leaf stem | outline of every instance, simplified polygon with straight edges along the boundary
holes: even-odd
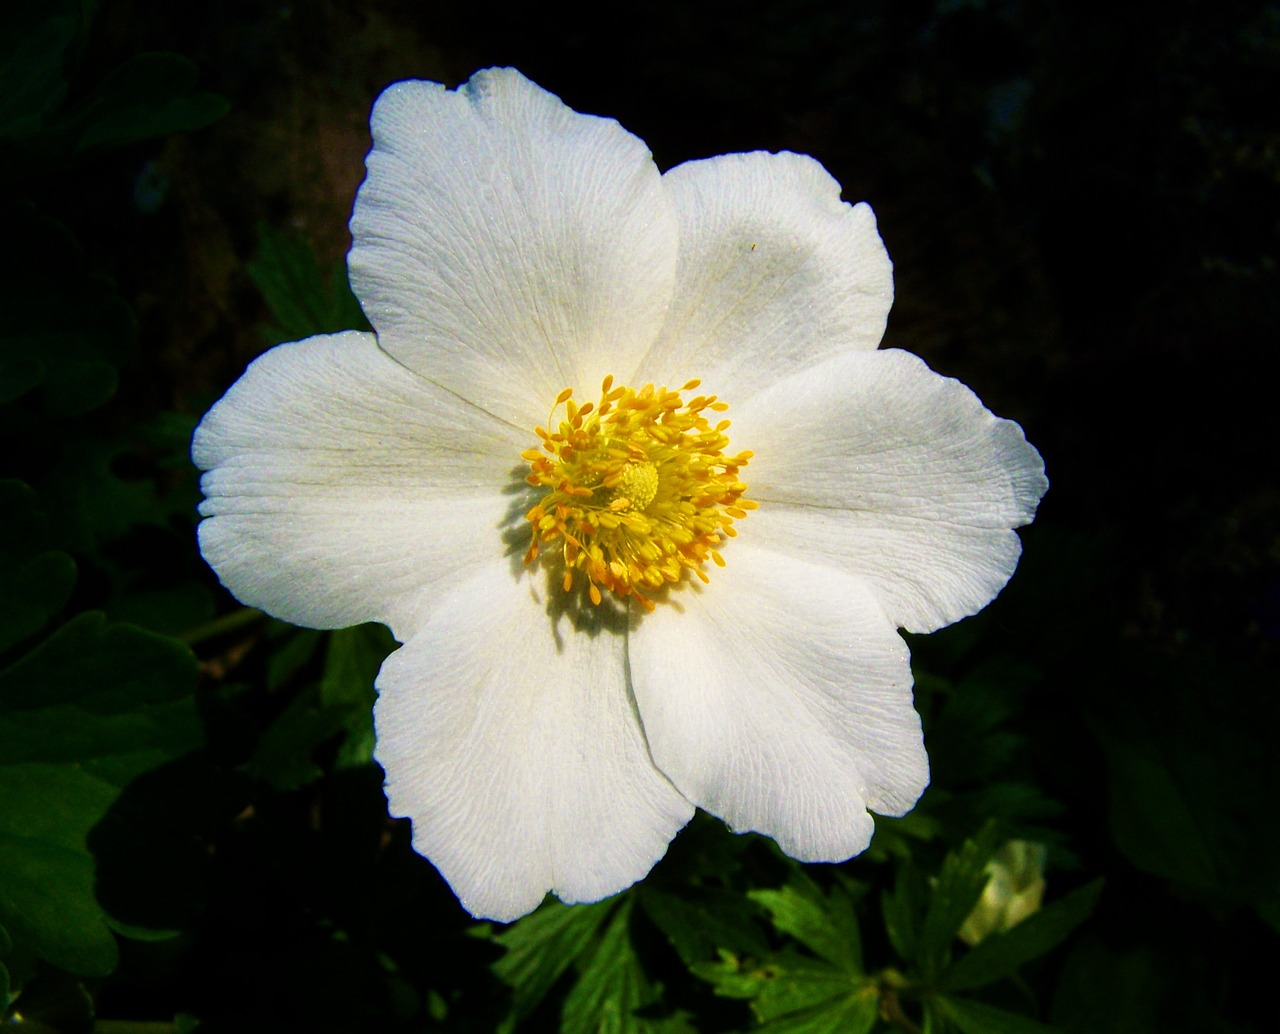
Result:
[[[252,624],[265,616],[263,612],[255,608],[245,607],[227,614],[182,633],[175,638],[189,646],[193,646]]]

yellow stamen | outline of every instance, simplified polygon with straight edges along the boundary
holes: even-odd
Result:
[[[723,413],[728,407],[715,396],[696,396],[686,403],[679,392],[647,384],[638,389],[616,386],[611,375],[602,382],[599,403],[576,404],[568,387],[558,394],[545,427],[535,428],[541,446],[520,453],[531,466],[526,481],[547,491],[525,516],[534,529],[525,564],[558,554],[563,564],[562,589],[569,593],[579,570],[585,575],[590,602],[600,604],[603,588],[652,610],[654,601],[647,594],[679,581],[689,569],[706,583],[705,561],[725,566],[719,547],[737,533],[732,524],[758,505],[742,496],[748,487],[738,477],[753,453],[726,454],[728,419],[711,426],[703,412]],[[701,384],[697,379],[685,382],[680,391],[691,392]],[[556,553],[545,553],[542,546],[557,543]],[[563,404],[565,417],[557,422],[555,413]]]

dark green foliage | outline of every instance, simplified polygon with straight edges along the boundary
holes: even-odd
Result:
[[[297,340],[316,334],[369,328],[360,306],[348,283],[345,262],[340,262],[323,277],[315,255],[306,242],[277,231],[264,224],[258,227],[258,254],[247,266],[247,271],[268,305],[275,323],[263,329],[263,334],[269,344]]]
[[[308,7],[46,0],[0,5],[0,524],[0,1025],[45,1032],[505,1031],[818,1034],[1244,1034],[1275,1026],[1268,988],[1280,933],[1280,786],[1275,776],[1278,516],[1269,358],[1280,331],[1276,291],[1280,21],[1269,4],[1047,5],[1008,0],[653,6],[623,34],[537,6],[499,18],[481,6],[341,1]],[[1018,418],[1045,455],[1052,485],[1013,583],[985,613],[936,634],[909,637],[933,783],[913,813],[878,822],[871,849],[843,865],[804,866],[700,813],[643,883],[608,901],[568,907],[553,899],[509,927],[473,922],[386,807],[371,734],[376,672],[395,644],[380,625],[325,632],[288,628],[228,598],[194,547],[198,480],[187,455],[195,421],[266,342],[368,328],[340,258],[369,104],[382,84],[407,75],[461,80],[483,64],[511,62],[580,109],[614,116],[650,144],[662,168],[709,154],[758,148],[815,153],[854,199],[871,199],[895,264],[897,300],[886,340],[971,383],[996,412]],[[1043,905],[971,946],[957,936],[1011,840],[1043,844]],[[287,184],[311,159],[333,178]],[[167,189],[143,200],[149,176]]]
[[[116,390],[118,371],[130,354],[135,334],[133,315],[112,284],[88,270],[85,256],[71,233],[52,219],[37,215],[29,205],[1,203],[0,214],[6,227],[8,245],[0,258],[0,310],[7,314],[0,332],[0,403],[10,402],[37,391],[43,412],[57,416],[77,416],[103,404]]]
[[[197,67],[187,58],[171,53],[138,53],[111,71],[73,103],[66,103],[78,53],[91,24],[92,6],[83,0],[49,0],[40,4],[7,4],[0,21],[0,123],[0,184],[47,169],[61,167],[82,153],[129,144],[175,132],[202,128],[227,113],[226,99],[196,89]],[[22,165],[14,163],[20,153]]]
[[[115,940],[94,894],[94,860],[86,845],[90,833],[128,784],[140,774],[195,747],[200,737],[192,695],[196,666],[190,652],[174,642],[129,627],[107,625],[100,615],[82,614],[0,674],[0,887],[0,916],[24,956],[42,959],[75,973],[98,976],[111,972],[118,960]]]

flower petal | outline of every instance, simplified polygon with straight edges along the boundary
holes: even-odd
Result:
[[[646,358],[640,380],[675,384],[693,375],[736,405],[760,388],[802,367],[846,351],[874,349],[882,337],[892,300],[892,268],[869,205],[842,203],[839,185],[814,159],[794,153],[754,153],[726,155],[676,166],[662,177],[679,217],[681,238],[676,293],[662,336]],[[696,357],[697,369],[687,368]]]
[[[865,584],[840,572],[778,555],[745,542],[746,531],[726,554],[727,568],[714,570],[710,586],[689,585],[636,622],[629,640],[629,659],[636,698],[655,763],[690,800],[741,830],[755,830],[775,838],[786,853],[803,861],[838,861],[864,850],[873,832],[867,807],[886,814],[904,814],[929,781],[919,720],[912,706],[910,665],[906,648]]]
[[[692,807],[653,766],[626,682],[624,628],[604,610],[554,616],[539,578],[514,579],[507,566],[493,565],[448,593],[423,630],[387,659],[378,678],[376,758],[385,768],[391,812],[413,819],[415,849],[431,859],[472,914],[507,922],[534,909],[549,889],[568,902],[599,900],[630,885],[646,874],[693,812]]]
[[[193,461],[204,470],[200,547],[206,559],[235,597],[285,620],[310,627],[339,627],[369,620],[385,621],[402,640],[422,623],[434,587],[476,564],[495,561],[524,547],[503,540],[517,496],[509,492],[520,449],[529,445],[517,431],[410,373],[380,350],[371,334],[347,333],[278,346],[257,359],[199,424],[193,442]]]
[[[927,632],[982,609],[1000,590],[1014,571],[1022,546],[1013,528],[1029,523],[1048,484],[1040,457],[1016,423],[993,416],[967,386],[936,374],[910,352],[887,350],[839,357],[791,376],[734,409],[733,446],[756,450],[746,474],[750,496],[762,505],[743,526],[743,536],[777,550],[837,566],[870,582],[891,621],[912,631]]]
[[[634,368],[662,324],[674,280],[678,231],[658,173],[644,144],[611,120],[578,114],[510,68],[479,73],[456,92],[430,82],[399,82],[383,92],[371,116],[374,144],[351,224],[354,243],[349,259],[353,285],[385,349],[408,367],[493,413],[524,426],[543,419],[557,393],[568,385],[590,399],[607,372],[623,376]]]

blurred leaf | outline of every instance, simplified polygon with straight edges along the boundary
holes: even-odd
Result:
[[[68,453],[38,486],[59,539],[78,554],[101,556],[105,545],[143,526],[169,531],[169,520],[190,520],[189,496],[182,491],[168,493],[153,479],[144,475],[135,475],[127,468],[136,455],[130,442],[85,436],[71,439]]]
[[[536,911],[512,924],[495,936],[494,940],[506,948],[506,953],[492,965],[492,971],[513,989],[513,1016],[518,1020],[528,1015],[546,995],[561,976],[585,950],[618,903],[617,898],[595,903],[569,906],[555,900],[548,900]]]
[[[941,977],[938,985],[945,990],[966,990],[983,986],[1011,974],[1024,963],[1045,954],[1063,940],[1091,915],[1103,886],[1103,881],[1098,879],[1048,905],[1005,931],[991,934],[948,969]]]
[[[622,1034],[651,1030],[651,1024],[637,1015],[635,1011],[653,1000],[654,989],[641,967],[630,939],[630,919],[634,898],[627,895],[612,914],[595,948],[584,956],[586,963],[563,1003],[561,1034],[591,1034],[598,1031]]]
[[[287,708],[272,722],[260,740],[249,765],[253,775],[282,790],[294,790],[321,777],[323,771],[314,754],[319,747],[344,733],[335,763],[338,768],[370,764],[374,747],[372,709],[376,696],[374,683],[379,667],[396,642],[383,625],[365,624],[322,635],[309,630],[290,630],[269,663],[269,683],[274,689],[284,684],[313,658],[322,639],[326,644],[323,671],[318,681],[301,688]]]
[[[296,790],[322,777],[323,770],[315,757],[316,749],[333,738],[343,729],[346,716],[341,710],[330,710],[319,706],[319,687],[312,685],[300,690],[285,710],[272,721],[259,740],[249,764],[250,775],[280,790],[289,791]]]
[[[4,963],[0,961],[0,1022],[4,1022],[10,1002],[10,978],[9,973]],[[3,925],[0,925],[0,960],[12,949],[12,942]]]
[[[0,16],[0,158],[5,159],[0,178],[9,179],[63,166],[76,155],[96,148],[117,146],[205,126],[225,114],[229,106],[226,100],[212,93],[196,90],[197,68],[188,58],[168,53],[146,53],[133,56],[114,69],[70,108],[63,107],[74,68],[72,48],[89,23],[95,3],[78,0],[52,0],[45,4],[10,4]]]
[[[81,0],[48,0],[39,4],[29,3],[5,4],[0,15],[0,140],[30,136],[39,130],[46,115],[58,107],[66,94],[66,65],[81,24]]]
[[[1193,887],[1212,888],[1219,882],[1214,856],[1203,825],[1205,813],[1191,805],[1175,773],[1178,766],[1162,753],[1153,741],[1142,743],[1128,742],[1109,750],[1113,789],[1112,822],[1116,843],[1139,867]]]
[[[873,815],[875,829],[872,842],[865,856],[868,861],[885,862],[891,858],[910,859],[917,844],[929,842],[938,838],[942,832],[942,824],[928,812],[929,801],[923,800],[910,813],[900,817],[889,817]]]
[[[1154,1034],[1165,1029],[1158,1017],[1160,1005],[1177,1000],[1173,968],[1161,965],[1152,948],[1144,946],[1127,952],[1114,952],[1093,935],[1085,934],[1067,958],[1052,1002],[1052,1017],[1055,1024],[1073,1034]]]
[[[117,371],[131,352],[136,331],[133,314],[112,284],[89,271],[82,248],[67,229],[53,220],[37,215],[30,205],[20,204],[0,207],[8,238],[0,258],[0,310],[6,315],[0,329],[0,404],[13,401],[39,388],[44,412],[58,417],[82,414],[104,403],[116,391]]]
[[[374,736],[372,713],[377,694],[373,685],[382,663],[397,644],[387,627],[374,622],[330,632],[324,670],[319,687],[319,699],[323,708],[343,713],[346,735],[339,749],[336,764],[339,768],[370,764],[373,758]]]
[[[281,689],[305,665],[313,658],[325,638],[325,633],[316,630],[296,628],[282,623],[272,623],[267,635],[273,649],[267,661],[266,686],[273,692]]]
[[[159,634],[177,636],[214,619],[216,611],[215,599],[207,585],[193,580],[186,580],[173,585],[149,589],[138,588],[126,589],[103,606],[110,619],[137,625]]]
[[[99,614],[83,614],[0,675],[0,889],[0,918],[21,948],[67,970],[88,975],[104,975],[116,965],[116,944],[94,895],[94,861],[85,845],[90,831],[134,777],[195,747],[200,737],[192,694],[196,670],[194,657],[177,643],[124,625],[108,625]]]
[[[133,56],[106,76],[85,99],[60,119],[74,132],[74,152],[82,152],[94,147],[123,145],[176,132],[199,129],[222,117],[229,108],[228,102],[216,94],[195,90],[198,77],[197,66],[189,59],[173,53],[146,53]]]
[[[87,844],[95,860],[95,895],[111,929],[133,940],[164,941],[191,927],[206,910],[210,872],[217,863],[214,835],[225,831],[249,798],[249,780],[239,771],[229,771],[214,763],[207,752],[197,750],[157,767],[130,781],[90,833]]]
[[[894,890],[882,892],[881,904],[886,932],[891,945],[903,961],[911,962],[916,959],[919,943],[920,928],[924,913],[926,893],[922,877],[911,864],[901,864],[897,866]]]
[[[974,1001],[940,996],[934,999],[938,1008],[965,1034],[1055,1034],[1057,1029],[1024,1016]]]
[[[753,917],[755,910],[748,898],[737,892],[721,888],[690,886],[666,890],[655,887],[646,882],[636,890],[645,915],[667,936],[686,966],[716,958],[717,949],[727,949],[739,954],[761,956],[768,952],[768,945]]]
[[[778,890],[758,890],[750,892],[749,897],[768,909],[776,929],[789,935],[837,968],[851,974],[862,973],[861,938],[852,900],[842,887],[836,885],[828,896],[798,867],[793,870],[788,883]]]
[[[986,865],[998,845],[995,827],[989,823],[975,838],[967,840],[960,848],[949,853],[944,861],[936,884],[932,890],[920,933],[917,956],[924,978],[932,983],[946,966],[960,928],[979,900],[988,880]]]
[[[0,653],[43,628],[47,621],[65,605],[75,582],[75,565],[67,554],[48,548],[49,537],[44,516],[39,509],[35,493],[20,481],[0,480]]]
[[[1090,725],[1106,753],[1110,800],[1109,819],[1114,843],[1132,864],[1217,907],[1244,903],[1265,917],[1280,897],[1280,780],[1270,754],[1271,731],[1280,727],[1280,697],[1258,693],[1255,672],[1233,669],[1211,657],[1184,656],[1175,663],[1153,659],[1144,675],[1169,695],[1168,705],[1151,715],[1135,711],[1096,715]],[[1213,685],[1215,700],[1206,704],[1204,686]]]
[[[282,233],[265,224],[258,227],[258,253],[245,267],[262,294],[277,324],[263,330],[270,344],[347,330],[368,330],[369,326],[348,281],[345,262],[341,262],[332,269],[327,279],[322,276],[315,254],[305,240]]]

